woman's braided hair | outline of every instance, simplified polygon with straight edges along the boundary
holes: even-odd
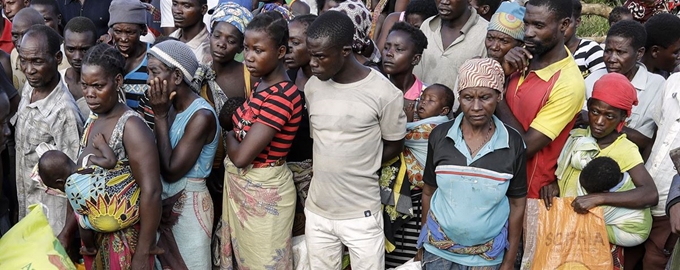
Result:
[[[125,59],[119,51],[113,47],[107,44],[102,43],[95,46],[89,49],[86,54],[83,60],[83,65],[89,65],[98,66],[102,67],[107,74],[108,75],[113,77],[120,74],[124,75],[125,63]]]

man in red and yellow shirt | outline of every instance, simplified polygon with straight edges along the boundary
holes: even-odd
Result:
[[[550,206],[550,199],[558,194],[555,172],[559,155],[574,124],[576,116],[583,104],[585,96],[585,84],[578,67],[563,42],[565,29],[569,26],[572,9],[572,1],[546,0],[531,0],[526,4],[524,48],[518,47],[514,48],[506,54],[503,65],[509,77],[505,101],[500,103],[497,112],[500,118],[520,132],[527,146],[527,170],[528,198],[546,198],[546,205]]]

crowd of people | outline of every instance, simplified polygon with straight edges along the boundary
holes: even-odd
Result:
[[[549,212],[556,197],[575,197],[572,211],[581,214],[602,206],[615,269],[680,269],[680,261],[670,260],[680,232],[680,146],[680,75],[674,73],[680,63],[680,18],[666,12],[663,1],[629,1],[611,11],[607,35],[602,43],[577,36],[583,8],[580,0],[535,0],[506,2],[499,0],[269,0],[265,1],[151,0],[3,0],[0,24],[0,149],[2,153],[0,196],[0,236],[27,215],[29,205],[42,203],[51,229],[72,260],[90,269],[387,269],[415,260],[425,269],[516,269],[521,261],[527,199],[540,199]]]

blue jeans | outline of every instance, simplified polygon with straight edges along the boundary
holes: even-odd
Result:
[[[496,270],[500,269],[500,264],[492,266],[469,266],[461,265],[438,256],[431,253],[424,249],[422,264],[422,269],[425,270]]]

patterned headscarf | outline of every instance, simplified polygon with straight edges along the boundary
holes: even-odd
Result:
[[[279,5],[275,3],[268,3],[263,6],[261,10],[261,13],[268,12],[277,12],[282,15],[282,16],[285,20],[289,22],[290,21],[294,18],[294,16],[287,7]]]
[[[470,59],[464,62],[459,69],[458,82],[458,87],[457,89],[458,93],[467,88],[476,87],[485,87],[497,90],[501,93],[501,97],[503,96],[505,91],[504,86],[504,72],[500,63],[493,59],[489,58],[476,58],[474,59]]]
[[[240,5],[233,2],[225,2],[210,10],[211,15],[210,20],[209,30],[211,33],[216,24],[220,22],[226,22],[232,25],[238,29],[242,33],[244,33],[247,25],[253,18],[252,13],[246,8]]]
[[[637,91],[629,80],[624,75],[617,73],[607,73],[595,82],[591,98],[599,100],[613,107],[626,111],[628,118],[631,114],[633,106],[638,104]],[[621,121],[617,127],[617,131],[620,132],[625,124],[625,121]]]
[[[348,0],[338,4],[338,6],[330,9],[332,10],[341,12],[345,14],[351,19],[355,26],[355,33],[353,37],[353,43],[352,47],[355,52],[361,52],[368,47],[372,45],[371,39],[369,35],[369,32],[371,28],[371,16],[370,12],[362,2],[358,0]],[[371,61],[378,62],[380,58],[380,51],[375,47],[373,53],[370,59]]]
[[[496,13],[493,14],[489,22],[487,30],[494,30],[508,35],[517,40],[523,40],[524,36],[524,25],[523,18],[527,9],[514,2],[502,2]]]

